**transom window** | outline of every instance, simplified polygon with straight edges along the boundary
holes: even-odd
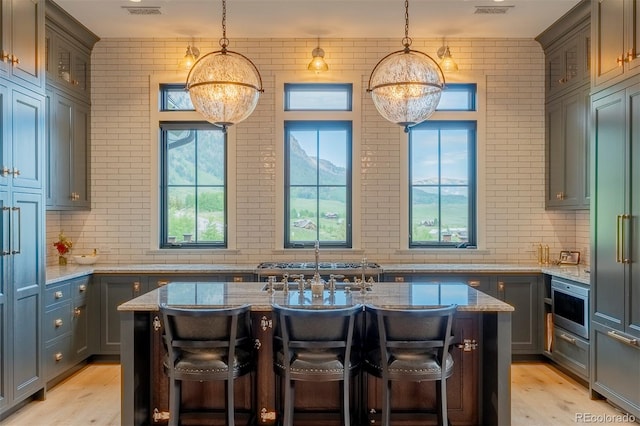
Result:
[[[295,83],[287,83],[285,86],[285,98],[284,107],[285,111],[352,111],[352,84],[339,84],[315,83],[311,84]]]

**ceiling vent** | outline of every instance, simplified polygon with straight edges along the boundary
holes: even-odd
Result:
[[[515,6],[509,5],[511,6],[475,6],[476,10],[475,9],[475,14],[506,14],[510,9],[514,7]]]
[[[138,7],[124,6],[120,6],[124,9],[127,10],[130,15],[161,15],[160,7],[153,6],[147,7]]]

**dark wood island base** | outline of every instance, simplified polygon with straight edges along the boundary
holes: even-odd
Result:
[[[258,369],[255,377],[248,376],[237,380],[236,407],[239,411],[238,424],[245,424],[250,415],[241,416],[240,412],[251,407],[251,380],[255,380],[257,402],[253,418],[256,425],[271,425],[276,423],[276,379],[272,363],[272,333],[271,303],[295,305],[306,304],[337,305],[364,303],[383,306],[404,307],[429,306],[456,303],[459,311],[454,326],[457,345],[452,351],[455,363],[454,374],[448,381],[449,416],[452,425],[510,425],[511,306],[469,287],[464,283],[377,283],[372,292],[331,295],[325,291],[325,297],[318,300],[307,297],[300,298],[297,292],[268,294],[262,290],[263,283],[184,283],[171,284],[121,305],[122,424],[135,425],[166,424],[168,413],[168,379],[162,369],[163,348],[161,339],[162,329],[158,308],[159,302],[187,306],[205,306],[189,294],[209,291],[216,294],[213,303],[209,297],[206,306],[251,303],[253,331],[258,348]],[[340,425],[338,385],[334,383],[300,383],[296,395],[296,425]],[[436,424],[435,416],[425,416],[416,412],[435,408],[435,390],[433,382],[419,383],[393,383],[394,425],[421,425]],[[354,408],[357,412],[354,425],[379,424],[381,394],[379,379],[363,373],[355,382]],[[222,383],[185,383],[182,400],[185,409],[206,407],[213,410],[222,409],[224,403]],[[192,424],[203,424],[195,416]]]

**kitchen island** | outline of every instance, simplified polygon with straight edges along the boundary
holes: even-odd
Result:
[[[196,307],[250,304],[255,338],[258,346],[257,401],[257,424],[272,424],[275,420],[275,379],[273,375],[271,347],[272,330],[271,303],[292,306],[309,305],[342,306],[360,303],[399,308],[457,304],[459,313],[454,330],[458,345],[453,351],[456,373],[450,380],[449,391],[451,420],[455,424],[510,424],[511,313],[514,308],[463,283],[439,283],[435,280],[427,282],[399,283],[376,283],[369,291],[351,290],[325,291],[322,298],[313,298],[310,291],[299,292],[296,287],[287,293],[280,291],[269,292],[264,290],[264,283],[222,283],[176,282],[152,291],[119,306],[121,318],[122,408],[122,424],[134,425],[160,423],[166,415],[166,377],[162,371],[161,322],[157,311],[160,303],[177,306]],[[332,391],[314,385],[305,397],[304,390],[296,401],[304,407],[311,406],[318,401],[322,402],[321,407],[314,406],[309,408],[331,408]],[[360,410],[367,415],[376,412],[379,390],[375,378],[365,377]],[[413,395],[413,401],[402,396],[402,408],[410,412],[412,403],[431,399],[432,395],[428,389],[424,395],[413,387],[405,388],[397,387],[405,395]],[[183,394],[185,404],[196,402],[200,405],[199,396],[216,391],[208,388],[196,388]],[[249,383],[239,385],[239,396],[251,394],[247,390]],[[245,406],[250,402],[245,398]]]

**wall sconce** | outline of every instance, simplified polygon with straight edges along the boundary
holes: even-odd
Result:
[[[441,69],[445,72],[458,72],[458,66],[452,57],[450,50],[448,45],[444,45],[437,50],[437,55],[441,60],[440,64]]]
[[[196,61],[199,56],[200,52],[198,48],[190,45],[188,45],[184,57],[180,60],[179,65],[179,69],[182,70],[189,71]]]
[[[324,72],[329,70],[328,64],[324,60],[325,53],[323,49],[319,45],[319,38],[318,41],[318,45],[312,52],[312,59],[307,68],[308,70],[313,71],[317,74]]]

